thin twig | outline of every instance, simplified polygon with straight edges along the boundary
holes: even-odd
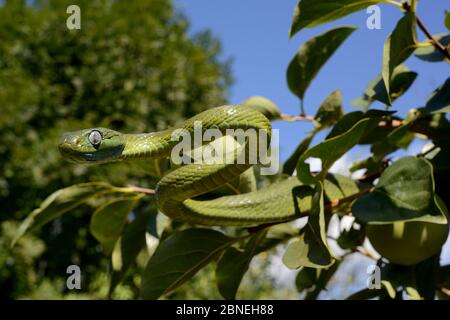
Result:
[[[293,115],[282,114],[281,117],[282,120],[293,121],[308,121],[312,122],[316,120],[315,119],[313,116],[307,115],[291,116]]]
[[[421,20],[416,14],[416,20],[419,27],[435,47],[437,49],[448,59],[450,60],[450,53],[445,46],[438,41],[433,36],[425,26]],[[407,2],[403,2],[403,7],[406,12],[412,12],[412,8]]]
[[[363,190],[362,190],[359,192],[347,197],[331,200],[325,207],[325,209],[330,209],[335,208],[344,203],[351,202],[364,195],[372,191],[374,189],[372,188],[368,188]]]
[[[150,195],[154,195],[155,194],[155,190],[153,189],[146,188],[130,185],[128,185],[127,188],[135,192],[142,193]]]

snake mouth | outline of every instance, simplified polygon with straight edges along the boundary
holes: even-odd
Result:
[[[92,158],[92,154],[87,156],[86,157],[87,153],[78,152],[73,149],[73,145],[69,143],[65,142],[61,142],[58,146],[59,151],[63,158],[69,162],[76,163],[90,162],[89,161],[89,159]]]
[[[120,156],[124,148],[121,146],[113,147],[100,150],[90,151],[77,150],[72,142],[62,141],[58,146],[59,151],[63,158],[72,163],[102,163],[116,161],[120,160]]]

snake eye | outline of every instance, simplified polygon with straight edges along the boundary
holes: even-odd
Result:
[[[95,147],[98,147],[100,144],[102,140],[102,136],[100,132],[96,130],[90,131],[88,139],[91,144]]]

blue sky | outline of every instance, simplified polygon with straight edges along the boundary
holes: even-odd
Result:
[[[304,29],[289,41],[288,35],[293,13],[297,0],[217,0],[213,1],[201,0],[175,0],[176,6],[186,14],[191,23],[190,33],[194,33],[208,28],[222,41],[225,57],[234,57],[232,70],[236,81],[231,90],[230,103],[238,103],[253,95],[262,95],[274,101],[284,113],[299,114],[299,100],[288,90],[285,75],[287,66],[301,44],[310,38],[334,27],[344,25],[352,25],[358,28],[344,43],[327,63],[314,80],[306,93],[305,102],[307,113],[314,114],[316,109],[329,93],[339,88],[344,94],[344,108],[346,112],[358,109],[351,105],[351,101],[362,94],[366,86],[381,70],[383,43],[402,15],[398,7],[381,3],[381,30],[369,30],[366,26],[367,13],[362,11],[313,29]],[[406,63],[409,68],[420,73],[413,86],[403,97],[396,101],[393,109],[403,116],[409,108],[422,106],[426,100],[427,96],[449,76],[449,66],[442,63],[426,63],[412,56]],[[419,4],[418,14],[424,23],[433,34],[446,32],[444,24],[444,10],[450,10],[450,1],[438,0],[426,0]],[[285,160],[295,148],[298,143],[311,128],[311,123],[290,123],[279,121],[274,123],[274,128],[280,128],[280,148],[281,160]],[[423,41],[424,35],[418,30],[419,39]],[[357,149],[357,153],[361,153],[365,149]],[[315,143],[324,138],[322,134]]]

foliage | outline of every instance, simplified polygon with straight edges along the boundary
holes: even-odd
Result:
[[[276,247],[288,244],[282,260],[288,268],[299,269],[296,281],[297,290],[307,299],[315,299],[323,291],[343,260],[351,253],[366,253],[364,242],[367,226],[413,221],[445,225],[449,221],[443,204],[450,205],[448,187],[449,171],[449,122],[446,117],[449,107],[449,79],[432,93],[428,101],[419,102],[403,120],[392,109],[396,99],[407,91],[418,75],[403,64],[413,53],[425,63],[437,60],[424,58],[425,54],[416,50],[424,44],[419,42],[416,32],[417,27],[431,37],[416,15],[416,0],[401,3],[393,1],[327,0],[320,1],[300,0],[294,14],[290,36],[306,28],[329,22],[379,2],[386,2],[398,7],[404,14],[386,41],[383,50],[382,70],[356,104],[365,110],[343,114],[341,92],[332,92],[313,116],[307,116],[302,103],[298,119],[311,121],[315,128],[300,144],[283,168],[284,174],[293,175],[294,167],[301,185],[291,191],[299,205],[299,211],[309,219],[300,227],[298,221],[247,229],[235,228],[203,228],[165,219],[160,213],[152,212],[151,197],[140,189],[114,186],[125,184],[123,180],[107,179],[109,167],[105,167],[104,180],[111,193],[92,199],[81,197],[66,198],[68,188],[85,188],[79,181],[87,176],[67,177],[63,182],[78,183],[50,195],[23,223],[17,237],[27,229],[67,212],[74,213],[74,204],[84,209],[86,203],[91,207],[99,208],[91,221],[91,230],[106,252],[110,252],[116,276],[111,278],[111,294],[133,259],[139,260],[139,251],[145,252],[145,269],[139,282],[141,297],[151,299],[179,297],[189,297],[185,284],[199,272],[206,272],[215,266],[216,291],[210,283],[211,297],[217,297],[217,290],[226,299],[241,297],[242,284],[251,271],[252,262]],[[411,299],[433,299],[438,291],[440,297],[449,292],[450,274],[447,266],[440,266],[438,253],[408,267],[387,261],[384,257],[375,262],[381,271],[381,288],[373,291],[363,290],[351,295],[348,299],[401,299],[405,296]],[[356,29],[350,26],[333,29],[306,41],[287,66],[287,85],[301,101],[314,77],[331,56]],[[133,118],[117,118],[115,112],[131,105],[142,87],[132,81],[129,92],[133,101],[118,105],[98,94],[80,104],[78,94],[72,100],[76,114],[89,114],[89,107],[104,106],[100,113],[83,118],[86,124],[107,118],[114,127],[143,131],[150,128]],[[356,145],[370,145],[371,155],[351,168],[364,170],[364,176],[358,180],[328,173],[330,166]],[[349,229],[342,232],[336,240],[344,254],[338,255],[330,249],[327,232],[332,216],[341,221],[349,216],[355,219]],[[272,119],[293,120],[280,112],[274,103],[262,97],[251,97],[243,103],[262,111]],[[391,160],[393,152],[409,146],[414,139],[428,139],[432,145],[430,149],[414,156]],[[89,74],[94,68],[92,85],[105,82],[108,78],[95,62],[84,71]],[[424,45],[433,47],[443,55],[442,63],[450,63],[448,48],[433,38]],[[138,231],[135,241],[130,232],[137,227],[125,219],[127,211],[132,218],[147,221],[147,229]],[[186,105],[187,95],[169,95],[161,100],[168,105]],[[180,82],[163,77],[157,79],[158,85],[169,86],[163,92],[175,93]],[[140,75],[143,68],[118,66],[109,77],[132,71]],[[197,110],[198,96],[190,95],[192,106],[187,112],[174,111],[178,116],[188,116]],[[316,132],[330,128],[324,141],[310,147]],[[319,172],[311,172],[308,162],[311,157],[321,159],[322,167]],[[162,121],[162,112],[152,119],[153,129],[164,128],[169,122]],[[145,187],[162,175],[153,172],[154,179],[133,180]],[[47,69],[35,61],[33,74],[47,73]],[[383,102],[385,110],[370,109],[373,100]],[[81,78],[81,84],[74,83],[74,87],[92,90]],[[110,37],[103,35],[97,39],[96,45],[109,41]],[[49,128],[44,112],[42,128]],[[308,212],[301,212],[306,203],[312,209]],[[35,157],[40,153],[33,149],[28,156]],[[51,83],[41,83],[42,88],[51,88]],[[208,70],[195,70],[203,76]],[[216,99],[207,106],[217,106]],[[110,224],[110,228],[104,229],[99,226]],[[145,235],[147,248],[142,248]],[[68,59],[67,52],[60,59]],[[63,91],[54,93],[64,96]],[[21,101],[26,106],[30,101]],[[180,67],[172,63],[169,67]],[[115,57],[111,61],[121,61]]]
[[[39,222],[45,225],[33,234],[41,239],[34,246],[42,248],[24,257],[21,253],[22,241],[31,242],[29,235],[20,239],[12,251],[7,249],[12,238],[2,233],[0,251],[1,259],[0,292],[10,298],[39,296],[40,285],[53,286],[59,297],[64,295],[58,283],[65,287],[66,267],[71,264],[82,264],[86,284],[106,272],[107,262],[95,238],[115,243],[115,235],[122,230],[119,222],[116,229],[100,230],[95,226],[95,220],[103,215],[98,210],[94,218],[94,238],[89,231],[90,212],[116,198],[111,194],[104,194],[111,185],[139,184],[145,186],[155,181],[141,170],[135,170],[124,164],[115,164],[96,167],[75,166],[62,160],[56,147],[61,132],[100,125],[130,132],[155,131],[195,114],[214,104],[225,102],[227,88],[230,83],[229,63],[220,59],[220,43],[207,31],[191,37],[187,35],[189,25],[187,20],[173,9],[169,0],[147,1],[24,1],[8,0],[0,2],[0,219],[2,226],[12,232],[11,221],[27,218],[30,223],[36,213],[44,211],[50,214]],[[69,4],[78,4],[82,11],[82,30],[68,30],[66,26],[66,9]],[[84,189],[80,186],[57,191],[71,184],[87,182]],[[54,198],[38,206],[47,196],[56,191]],[[60,216],[61,210],[72,208],[71,215]],[[103,197],[99,198],[93,188],[99,192],[103,187]],[[103,181],[103,183],[90,185],[89,181]],[[27,214],[39,206],[33,215]],[[82,288],[84,293],[89,294],[88,288]],[[34,269],[35,276],[27,276]],[[19,233],[26,231],[23,224]],[[128,196],[141,196],[130,192]],[[132,289],[130,297],[137,295]]]

